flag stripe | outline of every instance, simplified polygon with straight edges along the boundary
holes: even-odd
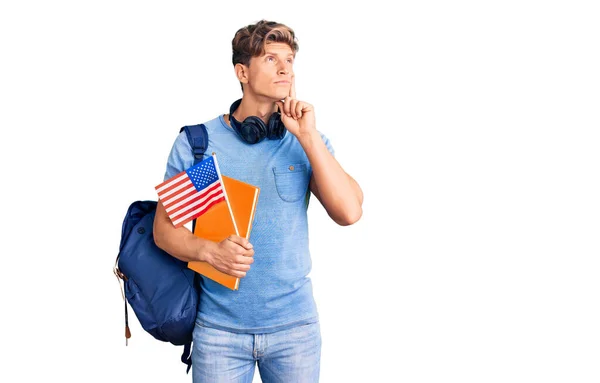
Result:
[[[203,205],[203,206],[193,211],[184,217],[180,218],[180,219],[173,222],[176,227],[178,227],[188,222],[195,216],[197,217],[214,205],[220,202],[225,200],[224,195],[220,194],[220,195],[210,200],[207,205]]]
[[[165,205],[165,210],[171,214],[180,208],[181,206],[186,205],[199,199],[202,198],[208,194],[212,194],[216,190],[222,189],[220,183],[216,183],[208,189],[200,193],[195,192],[191,193],[187,193],[181,196],[181,198],[176,199],[169,203]]]
[[[167,201],[163,202],[163,206],[164,206],[167,212],[171,209],[173,205],[178,203],[187,198],[191,196],[197,195],[198,193],[194,188],[189,189],[191,190],[185,191],[175,196]]]
[[[184,170],[176,175],[160,184],[155,187],[155,188],[158,194],[159,193],[169,184],[179,182],[181,178],[179,177],[187,178],[187,174]]]
[[[159,193],[159,195],[166,196],[168,196],[170,191],[184,184],[190,184],[192,183],[188,176],[187,175],[181,178],[176,182],[173,182],[167,185],[165,185]]]
[[[164,206],[167,206],[178,201],[181,197],[191,193],[197,194],[198,192],[192,183],[185,188],[180,190],[175,194],[171,196],[167,197],[162,197]]]
[[[159,194],[159,196],[163,199],[165,199],[174,193],[176,193],[181,190],[184,189],[184,190],[191,187],[191,188],[195,189],[195,188],[192,182],[188,179],[189,180],[185,180],[177,185],[174,185],[174,187],[169,189],[163,193]]]
[[[188,201],[184,204],[179,206],[171,210],[167,213],[174,218],[183,214],[187,211],[194,209],[199,205],[204,203],[206,200],[211,198],[219,194],[222,194],[222,190],[220,186],[221,185],[217,185],[215,189],[202,194],[198,194],[192,199]]]

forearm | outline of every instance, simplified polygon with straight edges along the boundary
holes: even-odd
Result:
[[[298,138],[306,153],[312,168],[314,181],[317,192],[317,196],[329,214],[335,222],[341,225],[349,225],[357,221],[362,216],[362,208],[363,194],[361,189],[357,182],[345,172],[341,166],[328,150],[319,134],[315,129],[311,134]]]
[[[160,248],[176,258],[184,262],[197,261],[206,261],[206,256],[216,244],[213,242],[196,236],[184,227],[175,228],[169,219],[159,203],[154,223],[153,231],[155,243]]]

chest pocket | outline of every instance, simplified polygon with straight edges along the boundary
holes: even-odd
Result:
[[[276,189],[281,199],[288,202],[295,202],[303,198],[307,192],[310,178],[308,172],[308,167],[306,163],[298,163],[275,167],[273,169],[275,180]]]

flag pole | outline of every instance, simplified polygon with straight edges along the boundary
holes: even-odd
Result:
[[[223,181],[218,163],[215,152],[213,152],[212,155],[219,179],[223,192],[228,209],[235,229],[236,235],[240,236],[239,235],[239,232],[237,226],[231,207],[229,201],[226,191],[225,185]]]

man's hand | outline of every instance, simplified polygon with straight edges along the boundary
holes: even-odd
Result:
[[[314,109],[312,105],[306,102],[297,100],[296,98],[295,83],[295,78],[293,75],[289,95],[285,98],[283,102],[279,101],[276,102],[279,108],[281,115],[281,119],[288,131],[298,138],[305,135],[311,134],[315,129],[315,120]]]
[[[208,263],[220,271],[238,278],[244,278],[251,265],[254,261],[253,257],[254,253],[253,247],[247,239],[236,235],[232,235],[217,244],[216,249],[208,254],[206,258]]]

